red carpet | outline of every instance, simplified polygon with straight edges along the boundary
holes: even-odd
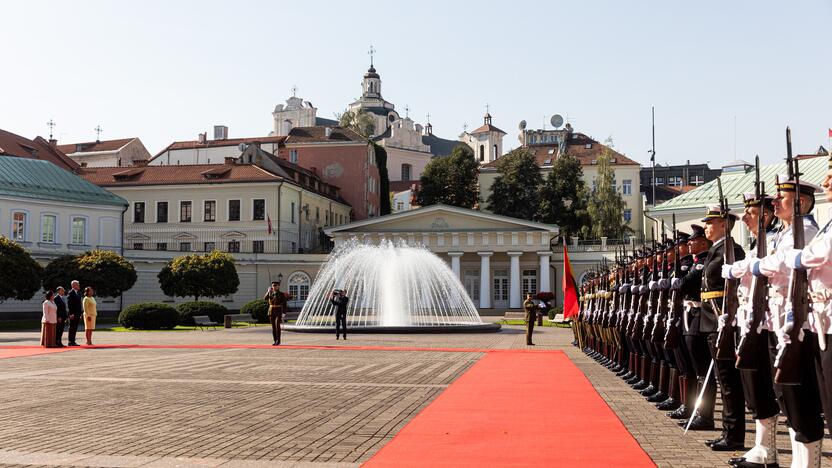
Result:
[[[538,467],[571,466],[604,466],[651,467],[655,465],[575,365],[561,352],[538,352],[534,353],[489,353],[450,386],[408,424],[364,466],[371,467],[435,467],[533,466]]]
[[[283,345],[276,347],[269,344],[163,344],[156,345],[149,344],[106,344],[89,346],[83,345],[77,348],[70,348],[64,350],[77,349],[272,349],[276,351],[283,349],[302,349],[333,350],[338,351],[343,350],[402,351],[437,352],[457,352],[468,353],[472,352],[489,353],[540,353],[548,351],[530,349],[526,350],[508,349],[474,348],[450,348],[416,347],[376,346],[350,346],[328,345]],[[0,350],[9,349],[20,349],[29,348],[44,349],[34,346],[0,345]]]
[[[0,359],[21,357],[55,353],[70,351],[77,348],[45,348],[38,346],[23,346],[5,347],[0,347]]]

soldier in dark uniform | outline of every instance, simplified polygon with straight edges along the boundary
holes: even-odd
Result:
[[[740,375],[736,368],[734,359],[726,360],[716,359],[716,344],[718,332],[718,318],[721,313],[725,282],[721,271],[724,264],[726,222],[731,228],[737,219],[735,215],[725,212],[718,206],[710,206],[704,219],[706,236],[713,244],[709,250],[704,265],[701,297],[702,303],[699,327],[699,333],[706,337],[714,363],[714,369],[722,398],[723,408],[722,432],[721,437],[705,442],[714,451],[732,451],[744,448],[745,428],[745,402]],[[734,260],[741,260],[745,258],[745,254],[739,244],[734,244]],[[735,332],[731,324],[731,333]]]
[[[527,294],[526,300],[525,300],[523,305],[525,313],[526,329],[526,344],[531,346],[535,344],[532,341],[532,337],[537,311],[537,307],[533,300],[531,294]]]
[[[681,384],[684,386],[685,404],[673,412],[668,414],[672,419],[681,419],[680,426],[687,426],[687,418],[694,418],[690,425],[690,430],[709,430],[714,428],[713,415],[716,391],[714,375],[705,380],[711,357],[705,338],[699,334],[699,325],[702,305],[700,296],[705,259],[712,244],[705,236],[703,226],[691,225],[692,233],[687,242],[688,253],[691,257],[689,270],[680,278],[674,278],[671,283],[671,288],[680,290],[684,296],[684,308],[683,317],[685,352],[692,368]],[[704,387],[703,397],[696,414],[693,413],[695,402]]]
[[[336,340],[339,339],[339,334],[343,334],[343,340],[347,339],[346,331],[347,332],[346,324],[347,308],[349,298],[346,294],[346,290],[341,289],[337,289],[333,291],[330,301],[335,307],[335,322]]]
[[[286,308],[289,295],[279,290],[280,282],[276,281],[272,281],[271,286],[263,298],[268,302],[269,306],[268,314],[270,323],[272,328],[273,340],[273,346],[279,346],[281,338],[281,324]]]

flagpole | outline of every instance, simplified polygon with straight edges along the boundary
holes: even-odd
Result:
[[[653,105],[651,108],[652,132],[652,147],[651,152],[652,174],[652,203],[655,208],[656,204],[656,185],[655,162],[655,110]]]

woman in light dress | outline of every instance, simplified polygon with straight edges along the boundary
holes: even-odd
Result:
[[[50,290],[45,293],[45,299],[42,304],[42,310],[43,314],[42,319],[42,325],[40,345],[46,348],[56,348],[57,312],[57,307],[53,300],[54,292]]]
[[[97,313],[97,305],[94,296],[94,292],[93,288],[88,286],[84,290],[84,296],[82,303],[86,342],[86,345],[90,346],[93,344],[91,340],[92,338],[92,333],[95,328]]]

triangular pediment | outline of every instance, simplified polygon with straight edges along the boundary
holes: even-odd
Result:
[[[173,238],[174,240],[181,241],[192,241],[197,239],[197,236],[194,235],[190,233],[184,232],[180,232],[182,233],[176,234]]]
[[[133,242],[137,241],[141,242],[144,241],[148,241],[152,238],[149,238],[151,237],[141,233],[136,232],[127,235],[126,240]]]
[[[557,226],[544,224],[502,216],[480,211],[444,205],[435,205],[418,209],[360,221],[327,229],[327,234],[334,233],[385,232],[466,232],[497,231],[525,231],[558,232]]]
[[[238,239],[245,238],[247,234],[237,231],[231,231],[226,233],[221,236],[224,239]]]

